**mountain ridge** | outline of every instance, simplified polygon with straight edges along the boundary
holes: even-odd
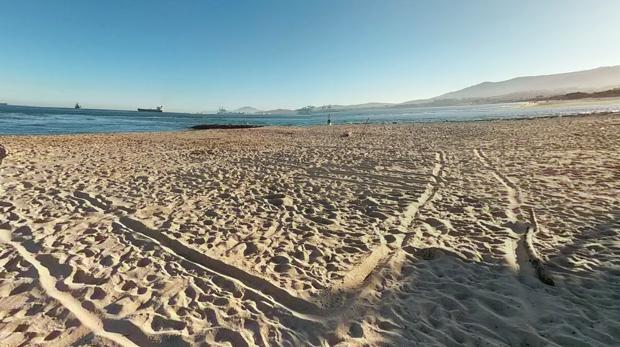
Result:
[[[487,98],[509,99],[519,95],[523,98],[534,97],[542,97],[574,92],[597,92],[620,87],[620,65],[599,67],[593,69],[543,75],[520,76],[505,80],[494,82],[487,81],[455,91],[446,93],[433,98],[431,100],[443,100],[448,99],[461,100]]]
[[[454,91],[448,92],[432,98],[411,100],[399,103],[369,102],[350,105],[336,105],[308,106],[295,110],[278,108],[266,111],[262,111],[250,106],[245,106],[234,111],[252,114],[276,114],[281,113],[292,114],[297,113],[301,110],[306,110],[308,114],[319,112],[324,113],[351,110],[400,108],[421,106],[455,106],[459,105],[510,102],[526,101],[573,93],[595,93],[620,88],[620,64],[612,66],[604,66],[586,70],[540,75],[519,76],[499,81],[485,81]]]

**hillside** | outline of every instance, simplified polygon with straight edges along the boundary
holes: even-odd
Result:
[[[556,74],[519,77],[497,82],[485,82],[456,91],[447,93],[430,99],[418,99],[395,104],[389,103],[373,102],[351,105],[337,105],[307,106],[298,110],[278,109],[263,111],[248,106],[235,110],[234,112],[250,114],[301,114],[309,114],[377,109],[444,106],[451,106],[469,104],[488,104],[506,102],[537,100],[566,100],[584,98],[596,98],[612,96],[620,96],[620,66],[620,65],[607,67],[601,67],[589,70]]]
[[[557,95],[545,98],[541,98],[535,99],[535,101],[556,100],[574,100],[590,98],[605,98],[620,97],[620,88],[613,89],[600,92],[589,93],[581,92],[569,93],[561,95]]]
[[[440,95],[432,100],[460,100],[487,99],[496,101],[508,101],[528,99],[539,97],[545,97],[576,92],[597,92],[620,87],[620,64],[619,66],[605,67],[582,71],[547,75],[520,77],[498,82],[485,82],[456,91]]]

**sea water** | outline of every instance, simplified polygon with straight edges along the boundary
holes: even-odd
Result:
[[[328,113],[308,115],[216,115],[162,112],[164,113],[108,110],[54,108],[0,105],[0,135],[33,134],[67,134],[124,132],[167,131],[187,130],[193,125],[204,124],[243,124],[289,126],[309,126],[326,124]],[[403,123],[457,121],[467,121],[577,114],[579,113],[620,111],[620,100],[615,103],[588,103],[569,105],[529,106],[525,103],[438,107],[418,107],[383,109],[370,109],[354,111],[331,112],[332,124],[371,123]]]

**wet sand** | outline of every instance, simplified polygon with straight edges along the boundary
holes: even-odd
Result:
[[[490,345],[494,346],[617,345],[620,341],[620,115],[609,115],[486,122],[250,129],[96,135],[0,137],[8,155],[0,163],[0,339],[2,345],[193,346],[209,345],[262,346]]]

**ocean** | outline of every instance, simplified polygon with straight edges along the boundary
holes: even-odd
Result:
[[[212,115],[164,112],[160,113],[108,110],[56,108],[0,105],[0,135],[56,134],[165,131],[187,130],[193,125],[204,124],[244,124],[290,126],[306,126],[327,124],[327,113],[307,115]],[[579,113],[620,111],[620,100],[598,104],[588,103],[563,104],[543,106],[529,106],[524,103],[439,107],[417,107],[393,109],[372,109],[331,113],[332,124],[371,123],[397,123],[488,120],[575,114]]]

